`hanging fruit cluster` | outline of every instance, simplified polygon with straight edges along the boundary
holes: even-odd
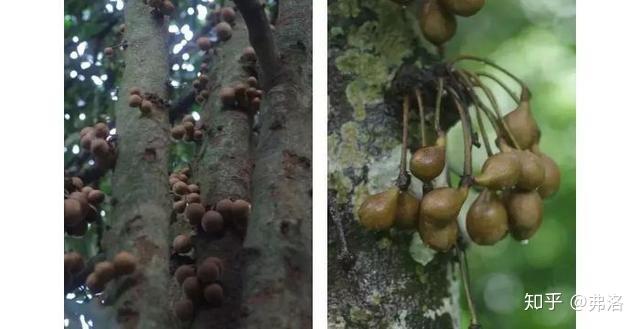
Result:
[[[424,0],[417,14],[419,18],[421,30],[425,38],[436,45],[441,45],[447,42],[455,35],[457,28],[457,21],[456,16],[467,17],[471,16],[475,14],[484,7],[485,0]],[[404,6],[411,4],[414,0],[391,0]]]
[[[259,109],[263,95],[263,91],[258,88],[258,80],[252,76],[247,78],[245,82],[238,82],[231,86],[222,87],[219,92],[220,101],[225,108],[243,111],[252,115],[256,113]]]
[[[112,168],[115,163],[116,155],[115,147],[112,143],[113,138],[110,134],[109,128],[107,124],[102,122],[98,122],[92,127],[85,127],[80,132],[80,144],[82,148],[90,152],[93,156],[97,166],[102,169],[107,169]]]
[[[105,199],[105,194],[101,191],[90,186],[85,186],[82,180],[78,177],[65,177],[64,190],[65,197],[64,202],[64,225],[66,233],[73,236],[83,236],[87,231],[89,223],[93,223],[100,218],[98,207]]]
[[[138,263],[137,258],[132,254],[126,251],[122,251],[115,255],[112,261],[104,261],[96,263],[91,274],[88,275],[85,282],[86,286],[91,292],[96,293],[102,292],[110,281],[122,276],[133,274],[136,270]],[[65,258],[65,265],[66,263],[66,256]]]
[[[560,171],[556,163],[541,151],[539,145],[541,133],[532,113],[530,103],[531,95],[526,85],[509,71],[487,60],[471,56],[461,56],[432,72],[434,77],[423,87],[432,89],[433,93],[423,93],[418,87],[403,96],[403,145],[398,178],[394,187],[380,193],[368,197],[358,209],[359,222],[368,229],[384,230],[395,226],[400,229],[417,229],[425,245],[437,251],[446,252],[456,245],[459,235],[458,219],[460,211],[472,188],[480,191],[466,215],[466,228],[471,240],[480,245],[493,245],[510,233],[515,240],[526,240],[534,235],[542,223],[543,211],[542,199],[550,197],[558,190],[560,183]],[[446,174],[446,135],[440,125],[440,118],[446,110],[455,111],[462,124],[464,139],[464,170],[458,187],[440,186],[434,188],[433,181],[436,177]],[[455,64],[467,60],[480,61],[504,73],[520,84],[521,90],[519,98],[495,75],[483,72],[475,72],[460,68]],[[418,108],[422,143],[412,155],[409,164],[409,174],[406,163],[408,143],[407,139],[409,115],[412,99]],[[514,100],[517,105],[515,109],[506,115],[502,115],[493,93],[482,78],[497,82]],[[423,99],[425,95],[435,95],[434,130],[438,133],[434,145],[427,145]],[[471,147],[483,145],[487,153],[487,158],[480,173],[473,175],[471,164]],[[424,193],[420,201],[408,188],[412,175],[422,181]],[[488,119],[498,136],[495,142],[496,154],[493,150],[482,118]],[[475,109],[477,125],[482,142],[478,140],[477,133],[473,131],[471,109]],[[442,109],[443,99],[451,100],[455,106]],[[479,91],[491,102],[491,108],[480,100]]]

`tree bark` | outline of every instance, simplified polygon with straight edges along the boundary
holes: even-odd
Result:
[[[244,328],[311,328],[312,312],[312,264],[311,259],[312,231],[311,208],[312,204],[311,169],[311,48],[311,1],[282,0],[278,3],[279,19],[276,25],[272,45],[259,44],[257,35],[266,35],[267,41],[271,36],[268,25],[253,24],[249,26],[252,44],[255,48],[268,90],[261,108],[259,135],[255,153],[255,167],[252,177],[252,213],[245,242],[244,295],[244,305],[247,312],[244,322]],[[248,17],[256,12],[249,11],[257,1],[236,1],[243,16]],[[273,63],[275,58],[277,67],[263,67],[268,63]],[[252,23],[269,21],[263,18]]]
[[[244,62],[240,60],[242,50],[249,45],[247,29],[243,19],[238,16],[233,27],[233,35],[231,39],[215,47],[211,70],[208,75],[211,82],[211,95],[204,105],[201,119],[205,127],[205,137],[194,164],[194,172],[192,181],[200,185],[203,204],[214,205],[219,201],[226,198],[242,199],[251,202],[250,193],[250,181],[253,165],[251,154],[251,127],[253,120],[249,114],[241,110],[231,110],[223,108],[218,95],[221,88],[245,81],[249,75]],[[214,256],[223,260],[225,266],[221,283],[224,289],[225,298],[221,307],[213,308],[200,308],[196,314],[192,328],[239,328],[242,312],[242,244],[245,231],[231,224],[222,237],[209,237],[199,234],[194,240],[196,264],[200,264],[207,257]]]
[[[395,73],[404,64],[430,64],[432,49],[425,48],[424,40],[416,29],[415,8],[406,9],[390,0],[361,1],[338,0],[330,2],[329,13],[329,138],[329,278],[328,307],[330,328],[437,328],[450,329],[459,328],[458,283],[453,274],[453,257],[450,253],[437,254],[424,247],[417,234],[394,230],[379,232],[366,231],[357,221],[356,212],[366,196],[390,187],[397,176],[401,145],[401,120],[393,106],[384,101],[385,94]],[[415,178],[411,189],[420,190]],[[411,145],[417,146],[417,137],[413,136]],[[431,108],[427,117],[433,116]]]
[[[169,232],[171,212],[171,204],[168,187],[169,129],[167,108],[156,104],[150,114],[142,115],[139,109],[128,107],[128,90],[136,85],[145,93],[151,93],[165,99],[167,94],[166,85],[169,70],[165,18],[152,15],[151,10],[142,0],[126,1],[125,16],[127,49],[123,51],[126,66],[116,107],[118,156],[112,180],[113,192],[113,210],[103,242],[110,260],[120,250],[130,251],[140,259],[137,273],[112,281],[105,292],[106,303],[112,305],[112,326],[122,328],[176,328],[169,303]]]

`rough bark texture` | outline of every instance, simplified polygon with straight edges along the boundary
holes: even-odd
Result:
[[[249,45],[247,30],[243,20],[238,17],[234,26],[232,38],[216,47],[214,52],[212,69],[209,74],[211,85],[211,96],[204,105],[202,119],[206,129],[204,142],[195,161],[193,181],[200,185],[203,202],[208,205],[214,205],[223,198],[235,198],[250,201],[250,179],[253,166],[250,141],[252,120],[248,114],[241,110],[223,109],[218,94],[221,87],[233,85],[238,82],[244,82],[249,75],[240,60],[242,50]],[[202,308],[198,310],[192,328],[239,328],[242,311],[241,303],[242,299],[242,250],[243,232],[233,229],[230,224],[223,237],[210,237],[200,234],[194,239],[196,264],[200,264],[206,257],[213,256],[223,259],[225,266],[221,283],[224,289],[225,299],[223,305],[217,308]]]
[[[330,1],[329,34],[329,182],[329,328],[458,328],[458,284],[454,277],[450,254],[436,254],[425,248],[416,233],[401,232],[394,230],[378,233],[367,231],[358,224],[355,213],[367,194],[375,193],[391,186],[397,176],[401,144],[401,118],[384,100],[384,92],[397,69],[403,64],[428,64],[428,54],[420,35],[415,32],[415,19],[406,13],[417,12],[411,9],[404,11],[400,5],[388,0],[363,1],[351,0]],[[416,178],[411,188],[419,190]],[[418,146],[413,135],[412,146]]]
[[[118,143],[118,158],[112,181],[114,210],[103,243],[108,248],[107,255],[109,259],[121,250],[132,251],[139,259],[139,268],[136,274],[121,278],[110,284],[105,294],[108,303],[113,303],[114,324],[109,327],[132,328],[174,328],[168,296],[169,275],[167,269],[169,258],[169,227],[171,208],[168,186],[168,146],[169,142],[167,109],[155,105],[150,114],[144,115],[137,109],[128,107],[128,89],[136,85],[145,93],[153,93],[162,98],[166,97],[166,81],[168,74],[168,51],[166,43],[166,26],[163,18],[152,16],[150,8],[140,0],[126,1],[125,9],[126,39],[129,46],[123,53],[126,66],[116,108]]]
[[[312,243],[311,126],[311,48],[311,0],[285,0],[279,2],[279,17],[274,34],[275,45],[278,50],[282,71],[273,77],[273,84],[268,91],[261,109],[259,139],[255,152],[255,167],[252,177],[252,190],[253,210],[245,242],[244,305],[247,311],[244,326],[251,329],[268,328],[311,328],[312,312],[312,261],[311,249]],[[264,58],[262,50],[256,49],[261,66]]]

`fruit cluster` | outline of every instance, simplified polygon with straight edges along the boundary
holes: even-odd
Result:
[[[218,40],[225,41],[229,40],[232,36],[232,25],[234,25],[236,18],[236,12],[234,8],[227,6],[220,8],[218,6],[215,2],[210,2],[210,10],[206,16],[206,20],[212,24]],[[201,42],[198,42],[199,47]],[[202,50],[206,50],[210,47],[206,47],[208,48]]]
[[[103,169],[112,168],[115,162],[116,152],[114,147],[111,142],[112,138],[111,139],[109,128],[107,124],[102,122],[98,122],[92,127],[85,127],[80,132],[80,144],[83,149],[90,151],[94,158],[97,166]]]
[[[143,93],[139,87],[130,87],[129,94],[128,105],[133,108],[139,108],[140,112],[144,115],[150,114],[153,109],[161,109],[168,108],[169,106],[168,102],[157,95],[153,93],[149,93],[147,92]]]
[[[483,8],[486,0],[424,0],[418,13],[421,29],[424,37],[432,43],[439,46],[447,42],[455,35],[457,28],[457,23],[456,16],[468,17],[473,15]],[[402,5],[408,5],[414,0],[391,0]]]
[[[218,307],[222,304],[224,296],[224,290],[220,282],[222,278],[224,267],[222,260],[216,257],[208,257],[201,262],[199,266],[189,265],[182,265],[177,268],[174,274],[175,280],[182,288],[185,297],[178,301],[174,305],[174,310],[177,318],[183,321],[188,321],[193,318],[195,310],[195,305],[207,304],[214,307]]]
[[[192,115],[185,115],[182,119],[181,123],[175,125],[171,130],[171,137],[177,140],[192,141],[198,142],[202,140],[204,135],[203,128],[201,121],[196,121]]]
[[[112,261],[105,261],[99,262],[94,266],[93,271],[86,279],[86,285],[92,293],[98,293],[102,292],[110,281],[116,278],[134,273],[136,270],[138,262],[137,258],[132,254],[126,251],[122,251],[115,255]]]
[[[259,109],[264,92],[258,88],[258,82],[256,78],[250,75],[245,82],[238,82],[231,86],[222,87],[219,92],[220,101],[225,108],[232,109],[243,110],[251,114],[255,114]]]
[[[70,235],[75,236],[81,236],[85,234],[88,228],[88,224],[96,221],[99,217],[99,212],[97,208],[105,199],[105,194],[101,191],[90,186],[84,186],[83,180],[78,177],[65,177],[64,221],[65,232]]]
[[[436,98],[434,129],[438,135],[434,145],[426,145],[424,111],[422,101],[423,94],[416,88],[413,98],[419,109],[422,144],[412,155],[409,164],[410,173],[424,183],[422,201],[418,199],[408,188],[411,176],[406,170],[406,161],[408,118],[411,99],[409,95],[404,96],[403,111],[403,152],[401,159],[399,176],[395,186],[385,191],[368,197],[359,208],[358,215],[361,224],[369,229],[384,230],[395,226],[400,229],[417,229],[425,245],[437,251],[446,252],[456,245],[459,236],[458,217],[472,187],[481,190],[466,214],[466,228],[471,240],[480,245],[493,245],[510,233],[515,240],[525,240],[531,238],[541,225],[543,210],[542,198],[548,198],[558,190],[560,183],[560,171],[556,163],[539,149],[540,131],[531,111],[529,90],[523,82],[502,67],[486,60],[470,56],[463,56],[447,64],[446,70],[433,81]],[[463,127],[464,139],[464,171],[458,187],[442,186],[433,188],[432,181],[445,172],[446,164],[446,136],[440,125],[441,105],[444,98],[452,99]],[[460,60],[473,60],[482,62],[507,74],[521,85],[520,97],[516,96],[502,81],[492,74],[471,72],[453,65]],[[477,125],[488,155],[480,173],[474,176],[471,167],[471,145],[481,145],[472,129],[470,111],[471,106],[476,109]],[[479,77],[489,78],[499,83],[515,100],[518,106],[506,115],[502,116],[493,94]],[[495,143],[499,153],[493,153],[482,119],[482,114],[490,121],[498,137]],[[495,113],[482,103],[476,93],[475,88],[481,89],[490,100]],[[470,100],[468,105],[463,100]]]

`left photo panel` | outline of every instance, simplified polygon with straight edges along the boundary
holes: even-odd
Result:
[[[312,1],[276,0],[64,0],[64,328],[312,328]]]

